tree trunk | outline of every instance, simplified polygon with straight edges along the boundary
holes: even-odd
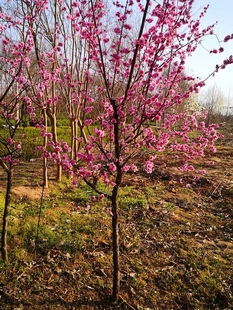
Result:
[[[8,219],[8,210],[10,202],[11,195],[12,179],[13,171],[11,165],[9,168],[9,171],[7,171],[7,181],[6,190],[5,203],[3,217],[2,233],[1,244],[1,252],[3,261],[6,263],[8,262],[8,256],[7,241],[7,237]]]
[[[77,138],[78,134],[77,127],[77,120],[76,118],[72,118],[71,121],[71,158],[75,160],[76,158],[76,153],[78,149],[78,143]]]
[[[48,188],[48,173],[47,162],[47,158],[45,157],[43,157],[43,186],[46,188]]]
[[[112,300],[113,302],[117,302],[119,297],[120,279],[119,260],[119,233],[118,212],[118,203],[117,199],[118,195],[118,188],[116,185],[113,190],[112,199],[111,197],[112,203],[112,214],[113,212],[112,219],[112,242],[113,262],[113,281],[112,296]]]
[[[52,138],[55,145],[56,146],[58,142],[57,133],[57,132],[56,114],[52,113],[47,107],[46,111],[47,115],[48,116],[51,123]],[[60,182],[62,177],[62,167],[60,163],[61,159],[61,156],[59,151],[57,151],[56,171],[56,181]]]
[[[43,157],[43,186],[46,188],[48,188],[48,175],[47,158],[45,157]],[[47,133],[47,115],[45,109],[43,109],[43,116],[44,120],[45,130]],[[43,144],[44,151],[45,150],[47,149],[47,137],[45,134]]]
[[[51,127],[53,139],[54,144],[56,145],[58,141],[57,134],[56,116],[56,115],[51,113],[47,111],[51,124]],[[61,157],[60,152],[57,152],[57,157],[58,159],[56,163],[56,181],[60,182],[62,177],[62,167],[60,163],[61,159]]]
[[[76,154],[79,149],[80,149],[81,143],[77,141],[78,136],[83,138],[83,141],[86,145],[87,141],[87,138],[84,129],[82,121],[81,122],[80,118],[72,118],[71,121],[70,125],[71,127],[71,157],[72,159],[76,159],[77,158]],[[79,127],[80,132],[79,134],[78,129]]]
[[[119,161],[120,155],[119,129],[119,121],[116,101],[112,98],[111,102],[114,112],[114,118],[116,121],[114,124],[114,135],[115,153],[117,172],[116,174],[115,185],[113,188],[111,199],[112,205],[112,240],[113,262],[113,281],[112,298],[113,302],[117,302],[119,297],[120,281],[119,258],[119,234],[118,211],[118,196],[119,188],[121,184],[122,180],[122,168]]]

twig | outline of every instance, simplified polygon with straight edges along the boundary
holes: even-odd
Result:
[[[16,278],[17,280],[18,281],[21,277],[25,275],[27,271],[34,267],[34,268],[40,265],[33,265],[29,267],[28,267]]]
[[[210,193],[209,198],[211,198],[211,197],[217,190],[223,182],[223,180],[221,180],[215,187],[211,194]],[[225,177],[229,175],[229,172],[226,172],[224,176]]]
[[[136,308],[135,308],[131,305],[121,296],[119,296],[119,299],[129,307],[129,309],[134,310],[136,310]]]

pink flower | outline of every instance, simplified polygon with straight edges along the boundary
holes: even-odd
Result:
[[[110,208],[106,208],[105,211],[111,215],[109,216],[113,216],[113,214]]]
[[[115,170],[116,172],[116,168],[117,169],[115,164],[114,163],[110,163],[109,166],[110,171],[114,172]]]
[[[96,128],[94,128],[94,131],[97,136],[101,138],[103,138],[105,136],[105,132],[102,130],[100,130]]]
[[[154,165],[154,163],[150,161],[146,161],[145,171],[148,173],[152,173]]]
[[[219,48],[219,53],[220,53],[224,52],[224,48],[222,47]]]
[[[104,198],[104,194],[100,194],[98,197],[98,199],[99,201],[103,199]]]
[[[132,27],[130,26],[132,25],[126,24],[124,26],[125,29],[130,30],[131,30]]]
[[[138,171],[138,169],[136,165],[134,164],[131,165],[131,170],[134,172]]]
[[[230,37],[232,36],[228,35],[224,38],[224,42],[226,42],[230,40],[232,38]]]
[[[218,52],[218,50],[216,49],[214,49],[210,51],[210,53],[217,54]]]
[[[117,34],[120,34],[121,33],[121,29],[119,27],[115,27],[117,28],[114,28],[114,32]]]
[[[130,166],[128,165],[126,165],[122,167],[122,171],[125,172],[129,171],[130,170]]]
[[[90,126],[92,123],[92,119],[86,119],[84,122],[84,123],[86,126]]]
[[[8,141],[10,145],[12,145],[16,142],[11,138],[9,138]]]
[[[87,106],[89,107],[85,107],[84,110],[83,108],[84,112],[88,113],[92,112],[93,108],[93,106]]]
[[[3,39],[2,41],[4,45],[8,45],[10,40],[7,38],[8,39]]]

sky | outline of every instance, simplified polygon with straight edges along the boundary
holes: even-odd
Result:
[[[216,64],[220,64],[233,53],[233,40],[220,44],[224,48],[224,52],[219,54],[211,54],[206,50],[211,50],[220,47],[218,40],[223,40],[226,35],[233,33],[233,0],[195,0],[193,12],[199,16],[201,9],[208,4],[210,5],[208,10],[205,16],[202,20],[201,26],[204,28],[218,21],[218,23],[214,29],[214,33],[217,35],[218,39],[214,36],[210,36],[204,39],[202,43],[203,47],[200,45],[192,56],[186,60],[186,69],[188,73],[201,78],[206,78],[210,73],[214,71]],[[203,93],[214,85],[217,85],[228,99],[228,104],[233,105],[233,64],[215,74],[215,78],[211,77],[206,81],[206,86],[202,89]]]

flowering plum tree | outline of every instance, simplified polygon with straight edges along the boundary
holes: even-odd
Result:
[[[197,156],[203,157],[205,148],[215,151],[214,143],[218,136],[216,130],[218,126],[213,124],[206,128],[204,120],[205,115],[200,115],[196,112],[191,114],[186,111],[175,113],[177,107],[193,93],[197,93],[204,83],[184,74],[185,62],[186,58],[194,52],[198,44],[204,36],[213,34],[214,24],[201,31],[200,22],[208,8],[207,6],[197,19],[193,19],[192,12],[193,0],[136,1],[132,0],[120,1],[112,1],[113,7],[109,12],[102,1],[84,0],[82,5],[78,2],[73,2],[73,12],[66,17],[73,21],[73,26],[81,39],[85,41],[88,47],[88,59],[83,58],[84,62],[90,61],[90,66],[86,68],[85,75],[91,79],[98,74],[98,83],[96,87],[101,95],[97,101],[101,108],[96,116],[92,112],[96,105],[95,98],[92,88],[86,88],[86,105],[84,109],[85,119],[83,126],[86,133],[86,139],[79,137],[79,142],[84,144],[76,154],[76,160],[71,159],[64,149],[61,161],[63,168],[73,173],[73,181],[75,185],[79,179],[83,180],[96,191],[98,200],[106,196],[111,202],[113,261],[113,286],[112,297],[115,302],[119,295],[120,270],[119,259],[119,214],[118,195],[124,175],[128,172],[134,172],[143,167],[147,173],[152,173],[156,159],[160,152],[168,149],[184,159],[184,163],[180,170],[185,171],[194,171],[191,161]],[[190,86],[183,92],[180,88],[181,82],[191,82]],[[84,5],[89,8],[85,12],[81,9]],[[113,15],[110,25],[108,15]],[[107,187],[103,191],[103,182]],[[76,17],[82,15],[81,21]],[[194,130],[196,135],[190,135]],[[136,18],[138,23],[132,22]],[[159,122],[160,126],[154,126]]]

